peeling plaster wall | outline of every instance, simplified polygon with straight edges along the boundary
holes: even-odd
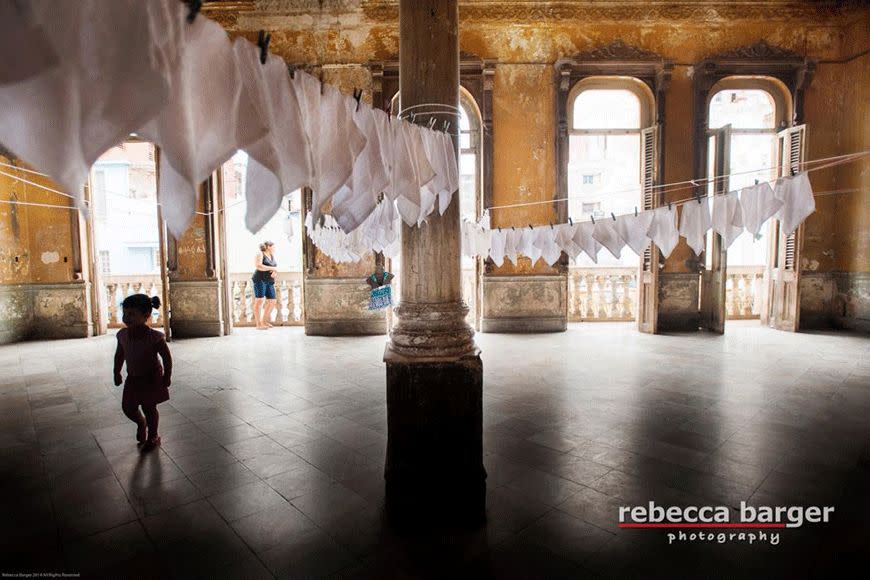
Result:
[[[805,99],[809,159],[867,148],[867,82],[854,82],[867,74],[868,55],[847,63],[837,62],[866,50],[869,11],[837,14],[806,4],[773,5],[670,3],[625,2],[619,5],[580,1],[483,3],[471,0],[460,0],[460,48],[484,58],[497,59],[493,97],[493,196],[495,205],[547,200],[555,193],[554,92],[552,63],[561,58],[619,40],[674,60],[675,68],[666,97],[663,178],[666,183],[693,178],[691,66],[703,58],[730,49],[752,44],[760,39],[821,61]],[[256,0],[253,10],[228,18],[227,25],[253,39],[258,28],[273,30],[272,49],[290,62],[362,64],[398,54],[398,10],[396,2],[332,1],[317,5],[277,0]],[[807,273],[832,275],[833,271],[870,271],[870,207],[861,195],[819,197],[817,211],[806,223],[802,266]],[[691,280],[693,254],[682,240],[663,267],[661,313],[681,327],[697,317],[696,283]],[[493,226],[522,226],[547,223],[555,218],[553,204],[493,211]],[[813,186],[820,191],[851,187],[868,187],[867,171],[853,165],[812,174]],[[556,269],[522,258],[518,266],[490,267],[487,276],[556,274]],[[316,275],[331,268],[318,257]],[[685,197],[685,192],[672,192],[670,199]]]
[[[76,217],[72,209],[64,209],[70,205],[70,199],[4,175],[0,175],[0,277],[0,344],[25,339],[67,338],[89,336],[93,333],[89,283],[75,279],[73,269],[73,236],[71,219]],[[42,176],[3,166],[3,172],[14,174],[28,181],[55,189],[59,187]],[[0,162],[30,168],[21,163],[0,155]],[[65,207],[36,207],[33,203],[46,204]]]

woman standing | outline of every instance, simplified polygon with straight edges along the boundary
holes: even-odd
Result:
[[[274,244],[270,241],[266,241],[259,245],[260,251],[257,255],[255,261],[255,271],[252,277],[254,292],[254,317],[257,329],[267,329],[273,326],[269,322],[271,315],[276,303],[275,277],[278,270],[273,251]]]

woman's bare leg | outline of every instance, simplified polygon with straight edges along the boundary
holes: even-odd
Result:
[[[267,299],[265,302],[265,306],[263,316],[263,324],[268,327],[274,326],[270,323],[272,311],[275,309],[276,303],[276,299]]]
[[[255,298],[253,302],[253,306],[254,318],[257,328],[261,329],[266,327],[263,323],[263,313],[265,298]]]

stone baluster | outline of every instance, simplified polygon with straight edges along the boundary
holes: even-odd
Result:
[[[584,276],[585,280],[586,292],[585,291],[586,303],[585,317],[587,320],[591,320],[596,317],[595,302],[595,278],[590,272]]]
[[[607,317],[606,304],[607,300],[606,296],[606,277],[600,275],[595,277],[596,283],[597,307],[595,318],[601,319]]]
[[[622,311],[624,319],[633,319],[633,307],[634,301],[632,296],[631,287],[632,275],[624,275],[619,277],[621,286],[622,296]]]
[[[118,309],[116,295],[118,284],[110,282],[105,285],[106,291],[107,321],[107,326],[112,326],[117,322],[118,314]]]

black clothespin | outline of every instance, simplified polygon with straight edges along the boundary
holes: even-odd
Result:
[[[754,184],[757,185],[759,184],[759,180],[757,179],[758,178],[754,179]]]
[[[554,229],[554,226],[552,222],[550,222],[551,231],[552,230]]]
[[[590,215],[590,218],[593,225],[595,225],[595,222],[594,215]]]
[[[571,217],[569,215],[568,220],[570,225],[573,226],[573,221]]]
[[[202,6],[202,0],[187,0],[187,2],[189,9],[187,17],[187,23],[193,23],[200,11]]]
[[[638,215],[638,209],[636,205],[634,208],[634,216],[637,217]]]
[[[533,230],[533,227],[530,223],[529,226],[530,230]]]
[[[797,173],[795,168],[793,167],[791,167],[791,175],[793,178],[796,174]]]
[[[614,222],[616,221],[616,217],[614,213],[612,212],[611,211],[611,215]]]
[[[670,212],[673,209],[672,204],[672,202],[668,201],[668,208]]]
[[[701,192],[700,186],[696,186],[694,193],[694,195],[699,205],[702,203]]]
[[[263,30],[258,31],[258,39],[257,44],[260,49],[260,60],[261,64],[265,65],[267,59],[268,53],[268,48],[271,38],[271,34],[267,33]]]
[[[363,91],[360,89],[355,88],[353,92],[353,97],[356,101],[357,105],[356,106],[356,111],[359,111],[360,104]]]

